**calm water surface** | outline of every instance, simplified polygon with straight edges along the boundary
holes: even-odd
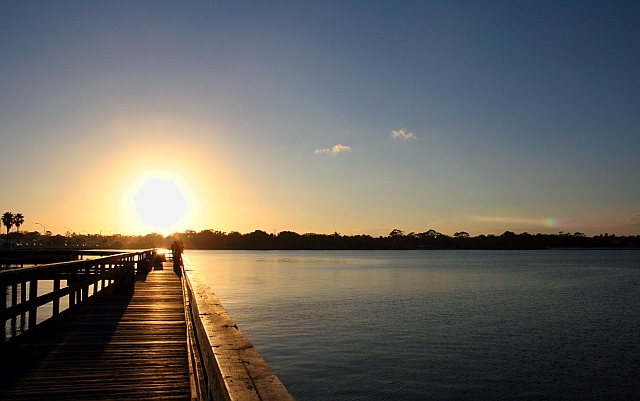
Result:
[[[546,399],[573,400],[640,399],[640,251],[187,251],[186,258],[201,272],[230,314],[297,400],[529,400]]]

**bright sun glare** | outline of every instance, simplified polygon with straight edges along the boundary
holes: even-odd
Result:
[[[184,193],[179,186],[175,179],[162,178],[158,177],[150,177],[140,185],[133,197],[133,202],[135,206],[135,211],[142,224],[161,231],[175,227],[184,216],[189,205],[188,201]]]

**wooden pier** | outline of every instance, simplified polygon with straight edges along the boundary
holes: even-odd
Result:
[[[0,273],[0,290],[4,289],[6,302],[1,304],[5,327],[5,341],[1,349],[0,400],[58,399],[63,400],[99,400],[122,399],[153,400],[293,400],[291,396],[224,310],[215,296],[194,271],[181,269],[176,273],[169,262],[153,264],[152,258],[158,259],[155,252],[128,258],[109,256],[91,261],[66,262]],[[35,309],[46,303],[55,303],[51,318],[35,325]],[[59,280],[50,293],[40,295],[35,277],[38,272],[47,279]],[[62,297],[69,299],[67,310],[59,311]],[[134,265],[137,271],[135,277],[131,275]],[[134,283],[126,282],[134,277]]]

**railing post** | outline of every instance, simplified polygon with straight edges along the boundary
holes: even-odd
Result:
[[[76,302],[75,303],[76,297],[75,291],[71,291],[68,296],[69,298],[69,308],[71,308],[75,306]],[[72,274],[67,277],[67,286],[70,287],[75,282],[74,278],[75,276],[75,272],[72,273]]]
[[[103,277],[100,281],[100,291],[104,290],[106,281],[104,278],[105,271],[105,267],[104,264],[100,264],[99,266],[99,270],[98,275],[99,273],[101,277]]]
[[[36,303],[37,295],[37,287],[38,279],[34,279],[30,281],[29,290],[29,301],[32,305],[29,311],[29,321],[28,326],[29,330],[33,329],[36,325],[37,321],[37,301]]]
[[[61,298],[57,297],[53,300],[52,309],[52,315],[54,316],[58,314],[59,314],[60,306],[60,299]],[[59,278],[55,278],[53,284],[53,292],[55,293],[59,291],[60,289],[60,280]]]
[[[24,280],[22,283],[21,281],[21,292],[20,290],[21,296],[20,295],[21,300],[20,303],[25,303],[27,300],[27,284]],[[21,331],[25,330],[26,321],[26,317],[25,313],[22,313],[20,317],[21,318],[20,325]]]
[[[12,287],[11,306],[15,306],[17,303],[17,294],[18,284],[16,283],[15,282],[12,286]]]
[[[5,315],[4,315],[6,307],[7,293],[7,289],[9,288],[5,285],[3,285],[3,292],[2,290],[3,297],[2,301],[0,303],[0,316],[4,317],[3,318],[2,320],[3,324],[3,341],[5,340],[7,336],[6,329],[6,320],[4,319]]]
[[[18,284],[14,283],[11,288],[11,307],[15,306],[17,303],[17,296]],[[14,336],[17,331],[17,316],[13,316],[11,320],[11,328],[14,334],[13,333]],[[24,314],[23,317],[22,321],[24,322]]]

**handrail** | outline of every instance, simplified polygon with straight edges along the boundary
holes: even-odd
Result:
[[[133,293],[135,272],[149,271],[151,261],[156,253],[155,248],[136,252],[125,252],[101,258],[55,263],[4,271],[0,271],[0,289],[5,301],[0,303],[0,313],[4,328],[4,344],[10,343],[46,320],[57,317],[61,312],[61,302],[67,297],[67,306],[64,311],[69,310],[97,294],[109,289],[109,292],[127,294]],[[38,308],[51,303],[51,316],[44,319],[38,319]],[[53,281],[48,287],[43,281]]]
[[[293,398],[255,348],[230,317],[212,290],[191,266],[185,266],[182,271],[182,284],[185,309],[185,318],[187,325],[187,343],[189,354],[189,362],[192,390],[192,399],[205,400],[247,401],[252,400],[293,400]]]
[[[73,248],[20,248],[8,249],[0,248],[0,267],[5,266],[8,268],[11,266],[22,266],[26,264],[50,264],[56,262],[80,260],[85,256],[100,257],[115,255],[127,252],[126,250]]]

